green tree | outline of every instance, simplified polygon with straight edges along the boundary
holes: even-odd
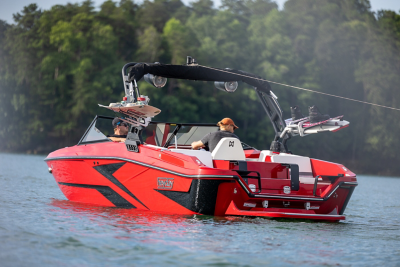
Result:
[[[158,61],[159,57],[163,52],[161,45],[162,45],[162,34],[158,33],[154,26],[149,26],[148,29],[147,27],[139,40],[139,49],[137,54],[138,54],[137,58],[140,59],[137,61],[144,61],[149,60],[147,61],[153,62]]]
[[[211,0],[197,0],[187,7],[179,0],[147,0],[139,4],[129,0],[105,1],[97,11],[90,0],[79,4],[54,5],[50,10],[39,10],[34,3],[13,16],[16,23],[10,25],[0,20],[0,117],[1,122],[0,137],[9,141],[0,143],[0,151],[27,151],[45,153],[59,147],[72,145],[78,141],[95,113],[108,113],[98,107],[97,103],[105,104],[120,100],[123,95],[120,70],[124,63],[135,61],[184,64],[187,55],[194,56],[199,64],[223,68],[242,69],[270,80],[323,92],[399,108],[400,17],[398,13],[386,10],[373,14],[368,0],[288,0],[283,10],[278,10],[276,3],[270,0],[223,0],[222,7],[214,8]],[[351,127],[334,134],[322,134],[289,140],[289,145],[295,153],[343,163],[358,172],[396,174],[400,167],[388,166],[387,162],[395,161],[400,144],[397,136],[396,111],[388,110],[272,84],[272,90],[278,95],[285,117],[290,117],[290,106],[299,105],[307,116],[307,107],[316,104],[323,112],[333,116],[345,114],[345,119],[351,121]],[[143,82],[139,83],[142,93],[150,96],[151,104],[163,109],[157,120],[192,122],[216,122],[226,116],[232,117],[240,127],[238,133],[242,140],[260,149],[268,149],[274,133],[253,89],[241,83],[234,95],[215,90],[212,83],[180,80],[170,80],[166,89],[157,89]],[[5,138],[18,133],[18,138]]]
[[[170,18],[174,17],[179,20],[185,22],[187,18],[188,8],[179,0],[155,0],[152,2],[148,0],[145,0],[140,8],[139,12],[140,16],[140,22],[143,28],[153,25],[161,33],[166,23]]]

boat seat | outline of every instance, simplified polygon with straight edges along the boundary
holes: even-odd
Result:
[[[292,164],[296,164],[299,166],[299,170],[300,176],[304,176],[313,177],[311,163],[310,158],[308,157],[294,155],[290,154],[282,153],[280,154],[271,156],[271,162],[283,163]]]
[[[213,163],[211,155],[212,154],[208,151],[202,150],[197,150],[179,149],[170,149],[171,152],[174,152],[183,154],[196,157],[205,165],[208,167],[213,168]]]
[[[239,139],[229,137],[231,138],[222,138],[219,142],[216,147],[211,154],[213,160],[236,160],[245,161],[246,159],[245,154],[243,148]]]
[[[266,157],[269,156],[275,155],[269,150],[262,150],[260,153],[260,155],[258,161],[264,162],[266,161]]]

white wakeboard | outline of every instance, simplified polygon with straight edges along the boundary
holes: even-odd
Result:
[[[306,122],[301,126],[306,129],[304,129],[304,134],[309,134],[323,132],[328,131],[335,132],[340,130],[349,126],[349,122],[344,120],[340,120],[344,117],[342,116],[337,116],[339,117],[331,118],[329,119],[324,121],[315,123]]]
[[[101,105],[102,104],[97,104],[101,107],[103,107],[113,111],[116,112],[123,113],[121,114],[142,118],[153,117],[157,115],[161,112],[161,110],[155,107],[148,105],[144,105],[128,106],[113,106],[113,107]]]
[[[313,123],[309,122],[309,117],[307,117],[294,121],[290,119],[285,120],[287,126],[292,134],[299,134],[302,136],[322,132],[328,131],[335,132],[340,130],[349,126],[349,122],[342,119],[343,115],[319,122]]]

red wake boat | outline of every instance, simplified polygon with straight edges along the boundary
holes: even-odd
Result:
[[[268,82],[254,75],[241,71],[229,69],[220,69],[197,65],[189,56],[187,65],[166,65],[158,63],[127,63],[122,70],[125,93],[124,101],[103,107],[123,114],[126,122],[130,124],[130,130],[125,142],[113,142],[106,135],[112,133],[112,117],[96,116],[77,145],[61,149],[49,154],[45,161],[64,195],[71,201],[107,206],[133,208],[180,214],[200,214],[220,216],[260,216],[274,218],[291,218],[333,221],[345,220],[344,212],[357,182],[356,175],[342,165],[292,154],[287,147],[287,141],[293,136],[303,136],[324,131],[337,131],[348,126],[349,122],[343,120],[341,116],[316,123],[310,123],[308,116],[296,121],[282,119],[282,111]],[[149,98],[141,95],[136,82],[143,78],[158,88],[166,84],[166,78],[214,81],[218,89],[228,92],[235,92],[238,80],[253,86],[263,107],[271,121],[276,134],[269,150],[258,150],[245,144],[234,138],[223,138],[212,153],[202,150],[192,150],[190,144],[194,141],[200,140],[205,134],[219,130],[215,124],[152,122],[151,119],[161,111],[148,105]]]

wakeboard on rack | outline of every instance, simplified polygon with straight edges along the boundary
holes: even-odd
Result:
[[[155,107],[151,106],[147,104],[149,100],[147,97],[139,98],[139,101],[132,103],[127,103],[123,101],[119,103],[110,103],[108,107],[100,104],[98,104],[99,106],[122,114],[126,116],[125,118],[119,118],[122,120],[134,126],[142,126],[146,127],[153,117],[159,114],[161,110]]]
[[[144,105],[124,106],[112,106],[112,107],[99,104],[100,107],[106,108],[115,112],[118,112],[128,116],[130,116],[142,118],[153,117],[157,115],[161,112],[161,110],[155,107],[146,104]]]
[[[343,115],[332,118],[315,123],[311,123],[308,117],[293,121],[290,119],[285,120],[287,127],[283,130],[290,133],[293,135],[297,135],[304,136],[310,134],[318,133],[327,131],[334,132],[338,131],[349,126],[350,122],[343,120]]]

